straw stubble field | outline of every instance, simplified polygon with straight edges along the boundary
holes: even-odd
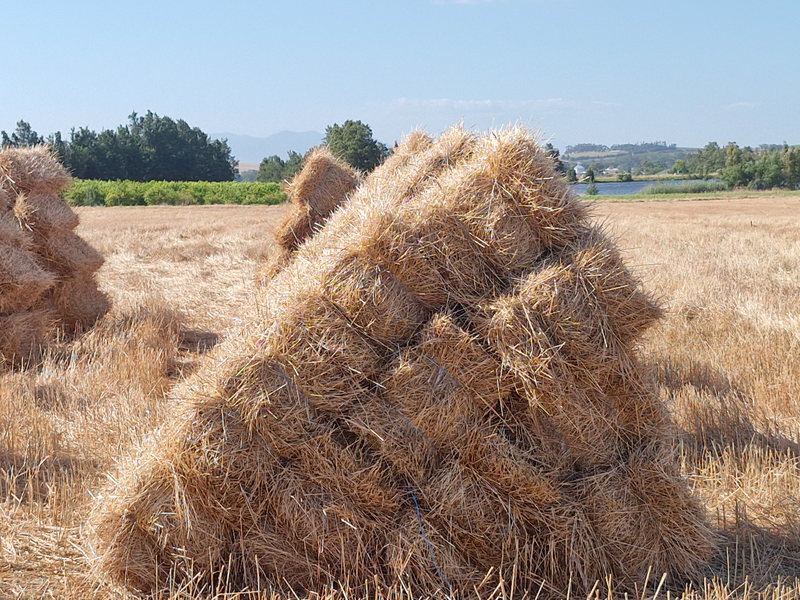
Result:
[[[287,207],[220,207],[80,208],[80,234],[107,258],[98,280],[115,305],[111,313],[77,343],[53,348],[41,369],[0,376],[0,597],[125,597],[121,591],[85,579],[84,524],[94,496],[121,455],[148,436],[170,413],[182,382],[204,360],[218,359],[210,347],[259,313],[255,305],[255,273],[274,247],[269,232],[282,220]],[[800,230],[797,198],[732,201],[600,204],[594,209],[618,234],[628,262],[670,309],[667,318],[651,332],[644,346],[648,361],[657,368],[660,392],[678,422],[683,471],[722,538],[722,550],[707,572],[719,582],[704,589],[702,581],[694,584],[700,596],[723,597],[731,589],[745,595],[779,583],[781,593],[800,594],[793,578],[800,573],[800,477],[798,473],[798,403],[800,396]]]

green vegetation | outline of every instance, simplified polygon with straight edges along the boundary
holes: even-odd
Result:
[[[198,128],[192,128],[183,120],[173,120],[148,111],[145,116],[130,115],[128,125],[121,125],[115,130],[103,130],[99,134],[87,128],[72,129],[69,142],[63,140],[60,132],[50,135],[46,141],[56,151],[65,167],[77,178],[85,179],[149,181],[233,181],[237,165],[225,140],[212,140]],[[11,136],[1,131],[3,147],[27,146],[45,142],[25,121],[20,121]]]
[[[779,145],[763,145],[754,149],[748,146],[741,148],[735,143],[731,142],[724,148],[712,141],[698,152],[687,155],[683,166],[687,172],[698,177],[709,177],[715,174],[730,187],[745,187],[749,189],[762,190],[777,188],[796,190],[800,185],[800,146],[789,147],[786,143]]]
[[[0,131],[0,137],[2,148],[11,147],[25,147],[37,145],[45,143],[45,139],[41,137],[34,131],[29,123],[22,120],[17,122],[16,129],[10,136],[4,131]]]
[[[280,182],[290,179],[303,168],[303,156],[291,150],[288,154],[289,157],[287,161],[282,160],[279,156],[275,155],[263,159],[260,164],[256,181],[263,182]]]
[[[576,183],[578,179],[577,180],[577,175],[575,170],[574,167],[570,167],[567,172],[566,178],[569,183]]]
[[[276,204],[286,201],[286,196],[278,183],[216,182],[174,182],[162,181],[140,182],[125,180],[112,181],[94,180],[74,180],[72,185],[62,194],[69,204],[77,206],[89,206],[173,205],[226,204]]]
[[[599,195],[599,190],[596,184],[593,180],[587,187],[585,194],[591,196],[595,196]]]
[[[694,194],[718,192],[728,191],[730,187],[727,183],[723,182],[700,181],[698,182],[683,182],[679,184],[660,183],[645,187],[639,193],[643,195],[676,194]]]
[[[555,168],[556,172],[563,174],[567,173],[567,169],[560,157],[560,151],[554,147],[552,143],[548,142],[545,146],[546,156],[552,158],[555,164]]]
[[[337,124],[327,127],[323,143],[327,145],[333,155],[356,168],[367,172],[372,170],[380,164],[389,154],[388,148],[383,144],[373,139],[371,127],[359,121],[347,120],[341,127]]]

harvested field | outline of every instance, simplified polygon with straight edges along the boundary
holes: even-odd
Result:
[[[111,296],[115,309],[76,345],[54,350],[40,371],[4,375],[0,381],[0,597],[125,596],[121,591],[85,581],[86,560],[81,551],[83,527],[93,492],[120,455],[143,439],[172,412],[166,392],[193,371],[201,360],[216,360],[213,352],[204,358],[202,351],[256,313],[254,274],[271,249],[270,228],[280,222],[286,207],[224,207],[79,209],[82,223],[77,232],[107,258],[99,274],[100,287]],[[800,284],[800,200],[771,198],[766,201],[599,204],[595,211],[620,234],[628,262],[671,310],[663,323],[652,330],[644,346],[650,363],[657,366],[660,392],[681,428],[682,468],[723,539],[722,551],[706,574],[720,578],[716,584],[695,583],[698,597],[723,598],[730,589],[752,595],[783,579],[783,593],[799,594],[793,578],[800,572],[800,478],[797,471],[800,386]],[[510,595],[512,581],[494,595]],[[661,574],[653,574],[653,594]]]

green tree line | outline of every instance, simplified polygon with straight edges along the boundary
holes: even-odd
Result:
[[[9,136],[5,131],[0,132],[3,147],[16,147],[47,143],[51,145],[66,168],[78,179],[149,181],[231,181],[235,178],[237,164],[226,141],[211,139],[197,127],[191,127],[183,120],[174,120],[149,111],[143,116],[131,114],[127,125],[121,125],[114,130],[104,130],[99,133],[87,128],[72,129],[68,141],[58,131],[44,139],[24,121],[18,122],[16,130]]]
[[[800,146],[789,147],[786,143],[779,145],[763,145],[754,149],[748,146],[742,147],[732,142],[722,148],[716,142],[711,142],[698,152],[689,154],[681,161],[676,161],[672,171],[705,178],[717,176],[730,187],[747,187],[751,189],[767,189],[776,188],[797,189],[800,185]]]

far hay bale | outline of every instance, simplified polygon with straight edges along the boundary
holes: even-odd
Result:
[[[360,174],[346,163],[335,158],[326,147],[320,147],[311,151],[304,161],[303,168],[285,188],[292,206],[275,233],[278,248],[276,254],[259,271],[258,278],[262,283],[268,281],[291,261],[291,254],[307,239],[313,235],[315,230],[322,226],[331,214],[356,187],[360,179]]]
[[[304,160],[303,168],[291,181],[287,186],[287,193],[293,202],[301,205],[308,206],[315,216],[325,218],[329,215],[341,204],[341,200],[357,185],[359,177],[358,172],[346,163],[334,157],[325,146],[313,149]]]
[[[472,594],[477,586],[513,580],[518,594],[588,593],[595,581],[610,575],[617,586],[633,589],[650,569],[680,579],[698,575],[713,548],[713,537],[703,522],[702,511],[679,477],[669,443],[668,421],[637,358],[636,345],[660,311],[622,263],[614,245],[590,223],[586,209],[570,192],[541,147],[526,131],[515,128],[478,137],[457,127],[369,177],[263,291],[263,315],[200,380],[208,382],[182,400],[179,414],[137,455],[127,459],[102,497],[93,516],[98,574],[139,591],[156,594],[192,582],[232,593],[250,588],[316,591],[338,580],[360,590],[366,581],[388,586],[398,582],[419,596],[441,590]]]

